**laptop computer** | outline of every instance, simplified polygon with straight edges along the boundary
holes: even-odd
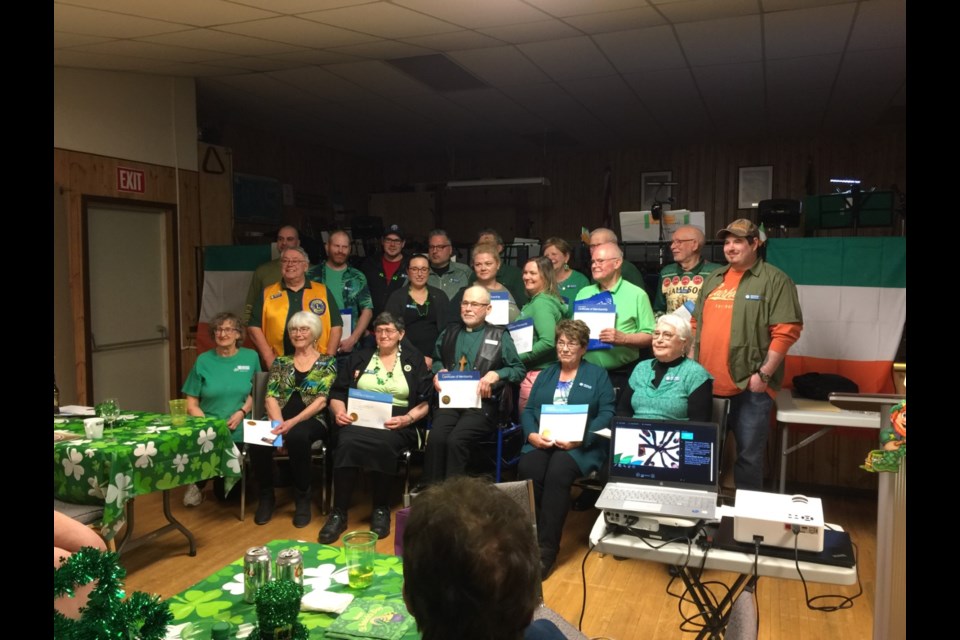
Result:
[[[697,520],[714,520],[716,511],[720,452],[718,424],[615,417],[611,422],[611,437],[609,467],[609,480],[595,505],[599,509],[657,516],[667,516]]]

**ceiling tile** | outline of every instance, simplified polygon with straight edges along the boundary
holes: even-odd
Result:
[[[249,73],[250,69],[229,62],[217,61],[217,64],[180,63],[164,64],[150,71],[152,73],[174,76],[193,77],[216,77],[233,74]]]
[[[565,18],[565,22],[589,34],[596,34],[623,31],[629,29],[649,27],[665,24],[666,20],[655,10],[651,7],[639,7],[639,8],[569,17]]]
[[[368,3],[372,0],[238,0],[243,4],[283,14],[298,14],[306,12],[314,12],[319,10],[332,9]]]
[[[400,95],[410,93],[415,93],[431,92],[430,88],[382,61],[364,61],[360,62],[328,65],[326,69],[338,76],[370,90],[379,95]]]
[[[54,66],[112,70],[121,71],[149,71],[165,64],[165,61],[132,57],[127,57],[119,59],[115,56],[110,56],[89,52],[78,51],[73,49],[54,50]]]
[[[559,20],[549,20],[544,21],[489,28],[479,29],[482,33],[506,42],[517,44],[542,41],[580,35],[580,32]]]
[[[266,74],[277,80],[298,87],[308,93],[320,96],[328,100],[336,102],[369,99],[375,97],[369,91],[357,85],[318,67],[303,67],[296,69],[291,69],[272,72]]]
[[[503,45],[503,42],[489,36],[474,31],[463,30],[448,33],[402,39],[404,42],[442,52],[448,52]]]
[[[497,47],[455,52],[448,54],[450,58],[490,84],[497,86],[505,86],[546,82],[550,79],[514,46],[502,46]]]
[[[758,62],[693,68],[693,73],[709,114],[715,124],[722,129],[741,123],[754,123],[760,125],[764,123],[764,90],[762,65]]]
[[[376,2],[370,4],[301,14],[301,17],[326,24],[392,39],[399,39],[455,31],[458,25],[436,19],[405,8],[383,2]]]
[[[519,49],[552,78],[559,81],[590,77],[610,76],[616,72],[591,39],[587,37],[578,37],[546,42],[517,45]]]
[[[372,42],[328,49],[333,52],[346,54],[363,58],[382,59],[400,58],[424,55],[435,54],[435,51],[403,42],[391,40],[379,40]]]
[[[473,113],[477,117],[490,122],[495,122],[499,126],[515,132],[523,133],[543,130],[544,123],[514,101],[495,89],[487,88],[452,92],[448,95],[450,99]]]
[[[54,49],[107,42],[112,39],[98,36],[83,35],[57,31],[54,31]]]
[[[767,93],[767,105],[771,126],[782,129],[792,126],[807,129],[816,129],[822,120],[841,58],[839,53],[826,55],[768,61],[766,65]]]
[[[849,44],[849,50],[881,49],[906,46],[906,19],[905,0],[874,0],[861,3]]]
[[[327,50],[321,50],[302,49],[295,51],[269,55],[269,58],[281,61],[287,61],[296,62],[301,64],[322,65],[360,61],[360,58],[340,52],[334,52]]]
[[[269,19],[239,24],[225,25],[218,27],[219,30],[272,40],[289,44],[320,49],[339,46],[344,46],[377,40],[376,38],[366,34],[347,30],[295,17],[278,17]]]
[[[551,17],[519,0],[485,0],[466,2],[452,2],[448,0],[394,0],[395,4],[401,5],[422,13],[471,29],[545,20]]]
[[[157,34],[184,30],[186,25],[112,13],[60,4],[54,4],[54,30],[77,34],[123,38],[133,38]]]
[[[582,0],[525,0],[533,5],[554,16],[563,17],[630,9],[647,6],[646,0],[590,0],[586,2]]]
[[[720,3],[716,0],[689,0],[658,5],[658,9],[663,13],[670,22],[675,24],[687,22],[720,20],[719,19],[759,14],[759,8],[757,0],[724,0]]]
[[[844,49],[856,6],[852,4],[846,4],[791,11],[784,11],[764,15],[764,32],[765,54],[768,59],[786,58],[817,55],[840,52]]]
[[[802,9],[817,6],[821,6],[841,4],[854,4],[856,0],[761,0],[764,12],[767,13],[785,10]]]
[[[278,42],[210,29],[192,29],[176,32],[145,37],[140,39],[148,42],[216,51],[246,56],[287,52],[306,51],[306,49],[299,47]]]
[[[129,15],[158,19],[195,26],[209,26],[269,18],[277,13],[222,0],[164,0],[160,2],[153,0],[72,0],[71,4]]]
[[[592,38],[621,74],[651,69],[685,68],[687,64],[671,26],[664,26],[598,35]]]
[[[691,66],[698,66],[759,61],[761,57],[761,24],[759,15],[735,18],[679,24],[676,29],[681,45]]]
[[[284,61],[271,58],[257,57],[232,56],[209,62],[208,66],[227,66],[248,71],[264,72],[287,69],[299,67],[301,64],[291,61]]]
[[[229,55],[221,52],[185,48],[133,40],[120,40],[74,48],[76,50],[121,57],[130,56],[168,61],[183,62],[201,62],[222,59]]]

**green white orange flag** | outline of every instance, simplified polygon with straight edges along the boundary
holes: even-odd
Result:
[[[197,350],[198,354],[210,349],[215,346],[209,335],[209,321],[220,312],[230,311],[243,318],[246,297],[254,271],[261,264],[271,259],[271,245],[238,245],[236,246],[208,246],[203,248],[204,276],[197,336]],[[244,346],[252,347],[248,337]]]

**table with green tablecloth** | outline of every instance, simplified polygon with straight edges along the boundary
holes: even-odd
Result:
[[[115,427],[105,427],[103,439],[92,440],[84,436],[83,418],[72,417],[63,422],[55,418],[54,430],[82,435],[79,439],[58,441],[55,433],[54,452],[54,497],[69,503],[104,505],[101,534],[110,541],[128,521],[128,505],[135,497],[163,490],[164,513],[170,524],[157,532],[179,529],[190,540],[192,556],[195,552],[193,537],[185,527],[174,519],[170,511],[170,489],[214,477],[225,477],[225,489],[229,491],[241,476],[240,454],[223,419],[188,417],[183,426],[172,426],[169,414],[130,412],[132,418],[118,420]],[[131,526],[128,526],[124,542],[129,542]]]
[[[202,633],[217,621],[228,621],[238,628],[237,638],[246,637],[256,620],[255,604],[244,603],[243,557],[235,561],[168,600],[173,618],[167,634],[168,639],[202,637]],[[295,540],[275,540],[266,544],[274,561],[281,550],[291,548],[299,549],[303,557],[305,594],[316,588],[351,594],[357,598],[392,599],[402,597],[403,573],[402,559],[396,556],[376,554],[374,561],[374,578],[371,586],[361,590],[353,589],[337,580],[337,576],[345,575],[345,557],[343,548]],[[337,619],[335,614],[301,611],[297,620],[307,628],[310,638],[325,638],[324,631]],[[415,639],[420,637],[413,626],[403,638]]]

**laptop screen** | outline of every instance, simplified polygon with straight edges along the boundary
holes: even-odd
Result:
[[[610,477],[612,481],[698,489],[715,489],[717,484],[718,464],[718,429],[717,424],[615,417],[611,423],[612,433],[610,468]]]

